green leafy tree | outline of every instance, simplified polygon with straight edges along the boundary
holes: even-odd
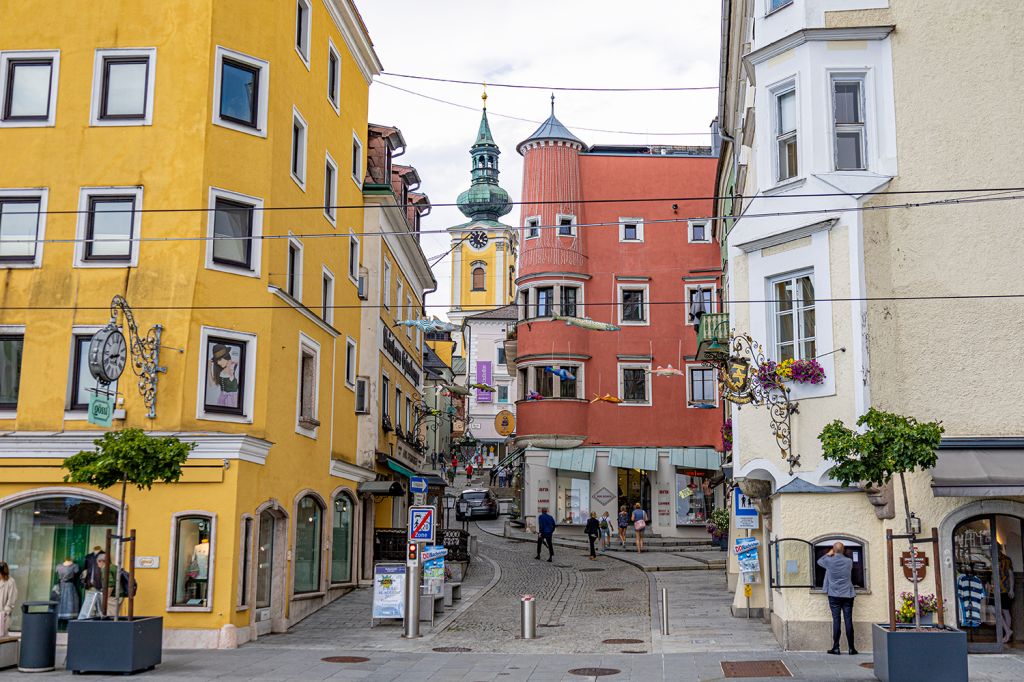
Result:
[[[819,435],[824,458],[835,463],[829,475],[846,487],[853,483],[867,482],[879,487],[889,482],[898,475],[902,491],[907,528],[910,528],[911,513],[904,474],[934,467],[937,460],[936,450],[939,446],[944,428],[937,422],[920,422],[913,418],[871,408],[856,421],[861,432],[851,430],[838,419],[826,425]],[[910,537],[911,550],[915,555],[914,537]],[[917,582],[914,586],[915,600],[917,595]]]
[[[150,490],[154,483],[173,483],[178,481],[182,474],[182,467],[196,443],[185,443],[174,437],[156,437],[148,435],[140,429],[133,428],[105,433],[101,438],[94,440],[95,450],[82,451],[66,459],[62,466],[70,472],[63,477],[65,482],[91,485],[101,490],[105,490],[120,484],[121,490],[119,515],[120,535],[124,535],[125,521],[125,498],[128,485],[133,485],[140,489]],[[117,566],[123,569],[124,561],[123,542],[118,542]],[[120,599],[120,580],[115,578],[115,598]]]

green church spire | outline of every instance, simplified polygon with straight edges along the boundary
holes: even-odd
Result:
[[[486,110],[486,92],[482,94],[483,110],[476,140],[470,150],[472,162],[471,175],[471,187],[458,196],[457,203],[461,212],[472,220],[495,220],[511,211],[512,205],[507,192],[498,185],[499,172],[498,159],[500,152],[491,132]]]

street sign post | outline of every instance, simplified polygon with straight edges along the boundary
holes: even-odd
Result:
[[[435,532],[436,510],[434,506],[412,506],[409,508],[408,529],[408,539],[410,543],[425,543],[434,544]]]
[[[759,528],[759,515],[754,503],[753,499],[743,494],[738,487],[734,489],[734,500],[733,507],[736,529],[744,529],[755,530]]]
[[[426,494],[428,489],[428,483],[426,477],[411,477],[409,486],[411,493],[421,493]]]

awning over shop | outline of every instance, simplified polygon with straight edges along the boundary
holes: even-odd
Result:
[[[408,478],[418,476],[418,474],[410,469],[402,465],[394,460],[389,458],[386,461],[387,466],[394,471]]]
[[[424,473],[420,472],[415,475],[426,479],[428,487],[447,487],[447,482],[438,475],[430,473]]]
[[[590,473],[594,472],[596,460],[596,450],[593,448],[572,448],[574,449],[556,450],[549,451],[548,458],[548,467],[557,469],[578,471]]]
[[[717,470],[721,465],[721,454],[712,448],[702,447],[694,448],[675,448],[670,450],[670,460],[672,465],[678,467],[684,467],[700,469]]]
[[[405,490],[399,481],[369,481],[359,483],[357,487],[358,494],[368,494],[376,496],[404,496]]]
[[[987,497],[1024,495],[1024,448],[986,447],[971,448],[949,447],[944,444],[939,448],[937,465],[931,470],[933,495],[943,497],[964,496]]]
[[[658,456],[658,448],[615,448],[610,451],[608,463],[612,467],[636,469],[651,471],[657,470]]]

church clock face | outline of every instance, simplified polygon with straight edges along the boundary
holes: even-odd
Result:
[[[468,240],[471,246],[476,249],[483,249],[488,244],[488,237],[485,231],[476,230],[472,232],[469,236]]]

